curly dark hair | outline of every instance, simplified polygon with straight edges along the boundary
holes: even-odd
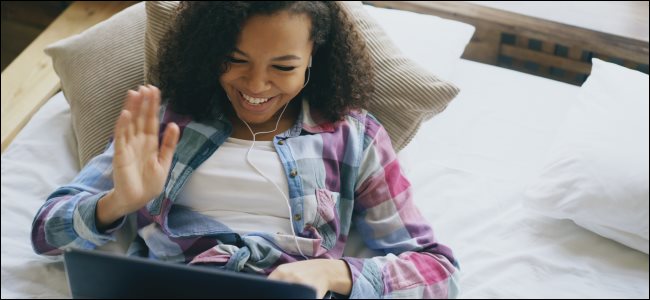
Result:
[[[238,36],[246,20],[253,15],[272,15],[281,11],[287,11],[293,14],[307,14],[311,20],[310,40],[314,42],[314,50],[310,82],[297,97],[306,96],[311,106],[318,110],[322,117],[330,121],[340,120],[351,109],[366,108],[373,91],[372,86],[373,68],[366,45],[352,19],[339,3],[326,1],[229,1],[219,2],[183,1],[178,8],[173,25],[160,42],[157,65],[152,66],[151,81],[161,89],[164,99],[175,112],[188,115],[198,121],[209,120],[217,115],[228,101],[224,90],[218,82],[221,75],[228,70],[227,59],[235,49]]]

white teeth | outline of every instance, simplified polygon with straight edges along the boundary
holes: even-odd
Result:
[[[244,99],[248,102],[252,104],[260,104],[266,102],[272,98],[257,98],[251,97],[245,94],[241,93]]]

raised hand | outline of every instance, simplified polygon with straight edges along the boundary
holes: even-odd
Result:
[[[138,91],[128,91],[124,108],[121,112],[115,127],[115,151],[113,161],[113,171],[114,189],[101,199],[97,209],[97,217],[99,225],[107,225],[121,217],[142,208],[145,204],[161,193],[169,171],[173,155],[180,133],[178,126],[174,123],[169,123],[165,130],[161,145],[159,148],[159,126],[160,90],[153,86],[149,85],[140,87]]]

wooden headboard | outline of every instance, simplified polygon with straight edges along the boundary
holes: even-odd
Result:
[[[648,1],[606,2],[572,1],[542,2],[520,1],[363,1],[378,7],[392,8],[434,15],[447,19],[457,20],[475,26],[476,31],[462,58],[520,71],[577,85],[581,85],[590,73],[591,67],[591,58],[595,57],[648,73]]]

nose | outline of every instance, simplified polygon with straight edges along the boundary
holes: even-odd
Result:
[[[270,89],[271,85],[270,80],[269,80],[265,70],[256,69],[258,70],[251,70],[247,77],[247,88],[249,92],[258,95],[262,94],[266,91]]]

